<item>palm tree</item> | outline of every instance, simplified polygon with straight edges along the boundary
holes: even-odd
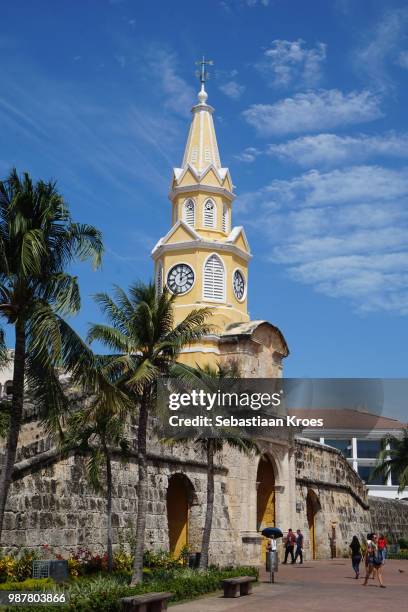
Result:
[[[14,364],[11,409],[6,441],[5,460],[0,477],[0,539],[7,497],[11,483],[23,411],[25,386],[43,406],[43,415],[55,421],[65,402],[55,365],[61,363],[65,349],[73,357],[71,348],[66,345],[70,330],[62,316],[78,312],[80,305],[80,296],[77,278],[65,271],[72,262],[91,258],[96,267],[100,264],[103,249],[101,235],[93,226],[74,223],[67,207],[54,182],[39,181],[34,184],[27,172],[20,178],[14,168],[6,180],[0,182],[0,317],[15,329]]]
[[[106,478],[107,538],[107,551],[108,571],[112,573],[113,565],[112,532],[112,494],[113,490],[112,467],[112,456],[119,454],[122,460],[129,458],[129,446],[128,441],[124,435],[127,415],[130,409],[129,397],[124,393],[104,375],[103,367],[87,369],[82,378],[82,386],[91,396],[91,400],[88,406],[72,413],[69,418],[63,440],[62,449],[65,453],[73,449],[79,449],[88,454],[87,473],[89,482],[96,493],[105,490],[101,478],[104,466]]]
[[[373,471],[372,478],[383,475],[386,479],[391,473],[398,479],[399,487],[398,492],[401,493],[408,485],[408,426],[404,426],[401,438],[391,435],[386,436],[382,441],[382,446],[375,469]]]
[[[185,433],[179,432],[176,438],[167,442],[183,443],[190,441],[201,448],[206,457],[207,463],[207,489],[205,521],[203,529],[200,562],[199,566],[202,571],[208,567],[209,554],[214,508],[215,476],[215,460],[216,454],[221,452],[226,444],[246,454],[259,453],[258,444],[242,431],[224,427],[218,427],[213,425],[196,430],[192,429]],[[172,374],[182,385],[186,384],[188,388],[201,389],[207,393],[214,394],[228,382],[229,388],[234,386],[233,380],[227,381],[226,379],[239,379],[239,371],[237,366],[234,362],[226,366],[218,364],[215,368],[209,365],[194,368],[183,364],[176,364],[172,369]],[[215,405],[213,409],[213,423],[214,421],[214,412],[218,408],[223,412],[223,407]]]
[[[89,342],[98,341],[115,353],[109,358],[106,370],[131,397],[138,409],[137,453],[138,471],[138,494],[134,564],[131,585],[142,580],[148,486],[147,477],[147,427],[155,396],[155,384],[158,378],[167,375],[172,365],[183,347],[199,339],[213,329],[206,322],[211,310],[205,308],[193,310],[179,324],[174,324],[173,308],[175,297],[165,289],[158,297],[153,284],[144,285],[136,283],[130,286],[127,293],[119,287],[115,287],[113,299],[107,293],[97,294],[96,300],[107,318],[110,325],[96,324],[91,326],[88,336]]]

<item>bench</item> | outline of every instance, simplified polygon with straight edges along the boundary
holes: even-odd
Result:
[[[245,595],[250,595],[252,592],[252,584],[256,579],[252,576],[241,576],[243,577],[232,578],[223,580],[224,597],[229,598],[233,598]]]
[[[126,597],[121,599],[123,612],[161,612],[167,609],[167,603],[173,594],[169,592],[153,592],[151,593],[147,593],[140,595]]]

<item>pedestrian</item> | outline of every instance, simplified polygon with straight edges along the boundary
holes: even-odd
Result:
[[[379,584],[380,588],[386,588],[383,583],[382,572],[382,561],[378,553],[378,534],[372,534],[372,539],[367,541],[366,562],[367,571],[363,585],[363,586],[367,586],[368,580],[370,576],[377,577]]]
[[[381,534],[378,540],[378,550],[379,556],[381,559],[384,566],[385,562],[387,554],[387,549],[388,543],[386,537],[382,534]]]
[[[361,558],[362,558],[361,551],[361,546],[358,537],[354,535],[350,544],[351,553],[352,559],[352,566],[355,573],[355,578],[357,579],[359,578]]]
[[[295,553],[294,562],[296,563],[297,558],[300,557],[300,564],[304,563],[303,562],[303,541],[304,539],[300,529],[297,529],[296,536],[296,549]]]
[[[291,558],[291,563],[294,564],[295,563],[294,554],[294,548],[296,541],[296,537],[291,528],[288,531],[285,541],[285,555],[284,562],[282,562],[286,565],[287,561],[289,554]]]
[[[267,551],[270,552],[274,552],[277,550],[277,546],[275,538],[270,538],[267,545]]]

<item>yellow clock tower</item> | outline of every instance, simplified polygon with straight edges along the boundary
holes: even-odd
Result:
[[[181,168],[174,168],[169,197],[172,207],[172,224],[168,233],[158,241],[152,253],[155,264],[155,278],[158,292],[165,285],[176,295],[175,310],[176,322],[180,321],[194,308],[211,307],[213,314],[211,322],[215,327],[214,333],[186,351],[184,360],[194,365],[211,361],[211,354],[217,354],[219,336],[231,323],[243,323],[249,320],[247,309],[248,265],[251,255],[243,226],[233,227],[232,220],[234,189],[228,168],[222,167],[218,148],[213,119],[214,110],[207,102],[205,60],[202,60],[200,73],[201,89],[198,94],[198,102],[192,109],[192,119]]]

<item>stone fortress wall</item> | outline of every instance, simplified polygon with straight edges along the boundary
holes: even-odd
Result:
[[[335,549],[337,557],[345,554],[354,533],[362,538],[374,527],[390,533],[392,524],[396,535],[406,535],[406,505],[368,499],[365,486],[340,452],[330,447],[297,437],[290,429],[278,428],[270,438],[259,440],[263,455],[247,457],[228,447],[218,458],[215,482],[215,503],[210,556],[211,562],[223,565],[238,563],[258,564],[264,561],[265,540],[260,536],[260,529],[274,524],[284,530],[301,528],[304,534],[306,558],[329,558]],[[95,552],[104,551],[106,539],[105,499],[91,490],[86,478],[86,457],[73,453],[63,460],[51,439],[44,434],[34,407],[27,402],[13,482],[6,509],[2,544],[13,549],[22,546],[39,547],[47,543],[65,555],[79,546],[87,545]],[[204,456],[193,446],[164,446],[150,435],[148,466],[149,482],[146,548],[178,551],[185,542],[191,551],[199,551],[204,520],[207,476]],[[229,326],[220,341],[220,361],[237,360],[244,377],[281,377],[281,362],[288,352],[284,338],[277,328],[263,320]],[[129,461],[123,465],[117,457],[113,464],[114,486],[113,512],[114,546],[131,541],[137,508],[137,464],[135,448]],[[74,405],[86,401],[79,390],[70,389],[70,400]],[[129,423],[129,438],[136,440],[135,423]],[[279,545],[280,556],[284,547]]]
[[[370,515],[365,487],[338,450],[298,438],[289,449],[283,441],[265,442],[264,450],[275,470],[275,523],[284,530],[301,528],[305,537],[305,559],[330,557],[334,528],[337,556],[343,556],[354,533],[362,537],[374,527],[390,534],[390,520],[396,527],[395,535],[406,535],[408,524],[408,505],[405,518],[401,518],[401,503],[388,500],[369,500],[374,515]],[[5,519],[3,542],[7,547],[54,545],[58,551],[66,554],[79,546],[89,545],[92,550],[101,552],[105,549],[106,531],[105,500],[90,489],[85,474],[86,457],[73,454],[62,461],[49,438],[39,437],[37,441],[21,445]],[[249,458],[229,449],[219,458],[216,476],[215,505],[211,549],[212,562],[224,565],[231,563],[261,563],[261,539],[257,530],[257,473],[260,457]],[[204,520],[206,491],[206,468],[204,458],[194,448],[162,447],[151,442],[152,450],[149,456],[149,490],[146,547],[155,550],[169,548],[167,493],[172,477],[183,479],[189,490],[188,542],[190,550],[198,552]],[[132,539],[137,507],[137,466],[135,457],[125,464],[114,460],[114,484],[113,519],[115,546]],[[29,422],[24,426],[32,431],[35,423]],[[41,429],[35,424],[37,433]]]

